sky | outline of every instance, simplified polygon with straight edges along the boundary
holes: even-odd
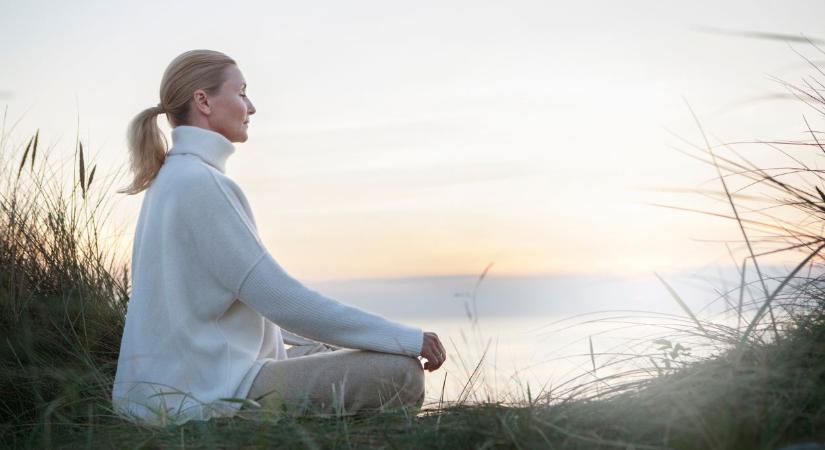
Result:
[[[142,195],[126,196],[113,191],[127,184],[126,126],[136,113],[159,102],[159,83],[166,65],[178,54],[197,47],[219,50],[236,59],[248,84],[247,93],[258,111],[251,119],[248,142],[237,144],[226,171],[243,188],[251,204],[262,239],[275,258],[292,274],[307,280],[479,274],[491,262],[496,275],[577,274],[641,274],[731,262],[722,240],[741,239],[734,222],[652,205],[663,204],[727,212],[725,202],[676,191],[721,189],[713,168],[677,151],[701,137],[687,105],[694,110],[706,132],[722,141],[804,138],[802,116],[820,120],[798,101],[752,101],[784,90],[770,75],[795,82],[812,73],[795,50],[814,58],[819,54],[808,45],[707,32],[708,28],[825,37],[820,23],[825,3],[814,1],[601,1],[579,2],[525,1],[492,2],[474,1],[156,2],[89,1],[77,2],[0,0],[0,107],[6,110],[9,147],[20,148],[38,128],[41,142],[69,161],[78,135],[102,175],[120,176],[110,188],[113,211],[107,239],[128,256]],[[778,155],[749,147],[757,161],[779,165]]]

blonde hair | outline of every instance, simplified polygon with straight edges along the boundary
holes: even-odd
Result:
[[[185,52],[173,59],[164,72],[160,88],[160,103],[137,114],[130,122],[127,133],[127,141],[133,178],[131,185],[116,192],[132,195],[141,192],[151,184],[164,162],[169,144],[157,124],[157,115],[165,113],[171,127],[187,124],[194,91],[201,88],[209,95],[216,95],[226,78],[225,68],[237,64],[233,59],[218,51],[200,49]]]

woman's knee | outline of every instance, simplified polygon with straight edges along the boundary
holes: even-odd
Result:
[[[391,369],[392,377],[396,384],[399,401],[404,405],[413,405],[420,406],[423,402],[425,387],[424,376],[424,372],[420,362],[418,359],[400,355],[388,355],[388,364]]]

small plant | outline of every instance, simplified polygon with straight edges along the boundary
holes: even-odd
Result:
[[[684,358],[690,356],[690,349],[678,343],[674,345],[668,339],[658,339],[653,341],[653,344],[657,345],[662,354],[660,360],[664,368],[656,363],[656,359],[652,357],[650,359],[651,363],[655,366],[659,377],[673,372],[677,366],[684,367],[685,363]]]

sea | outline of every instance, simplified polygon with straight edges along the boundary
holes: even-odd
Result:
[[[550,401],[608,391],[619,382],[661,375],[692,361],[724,350],[731,336],[740,336],[765,297],[764,289],[771,293],[791,269],[784,267],[763,268],[764,288],[756,275],[745,273],[745,283],[736,267],[704,268],[677,272],[619,276],[590,275],[472,276],[446,276],[318,281],[304,285],[331,298],[440,335],[449,355],[441,369],[426,373],[426,406],[484,401],[506,403]]]

